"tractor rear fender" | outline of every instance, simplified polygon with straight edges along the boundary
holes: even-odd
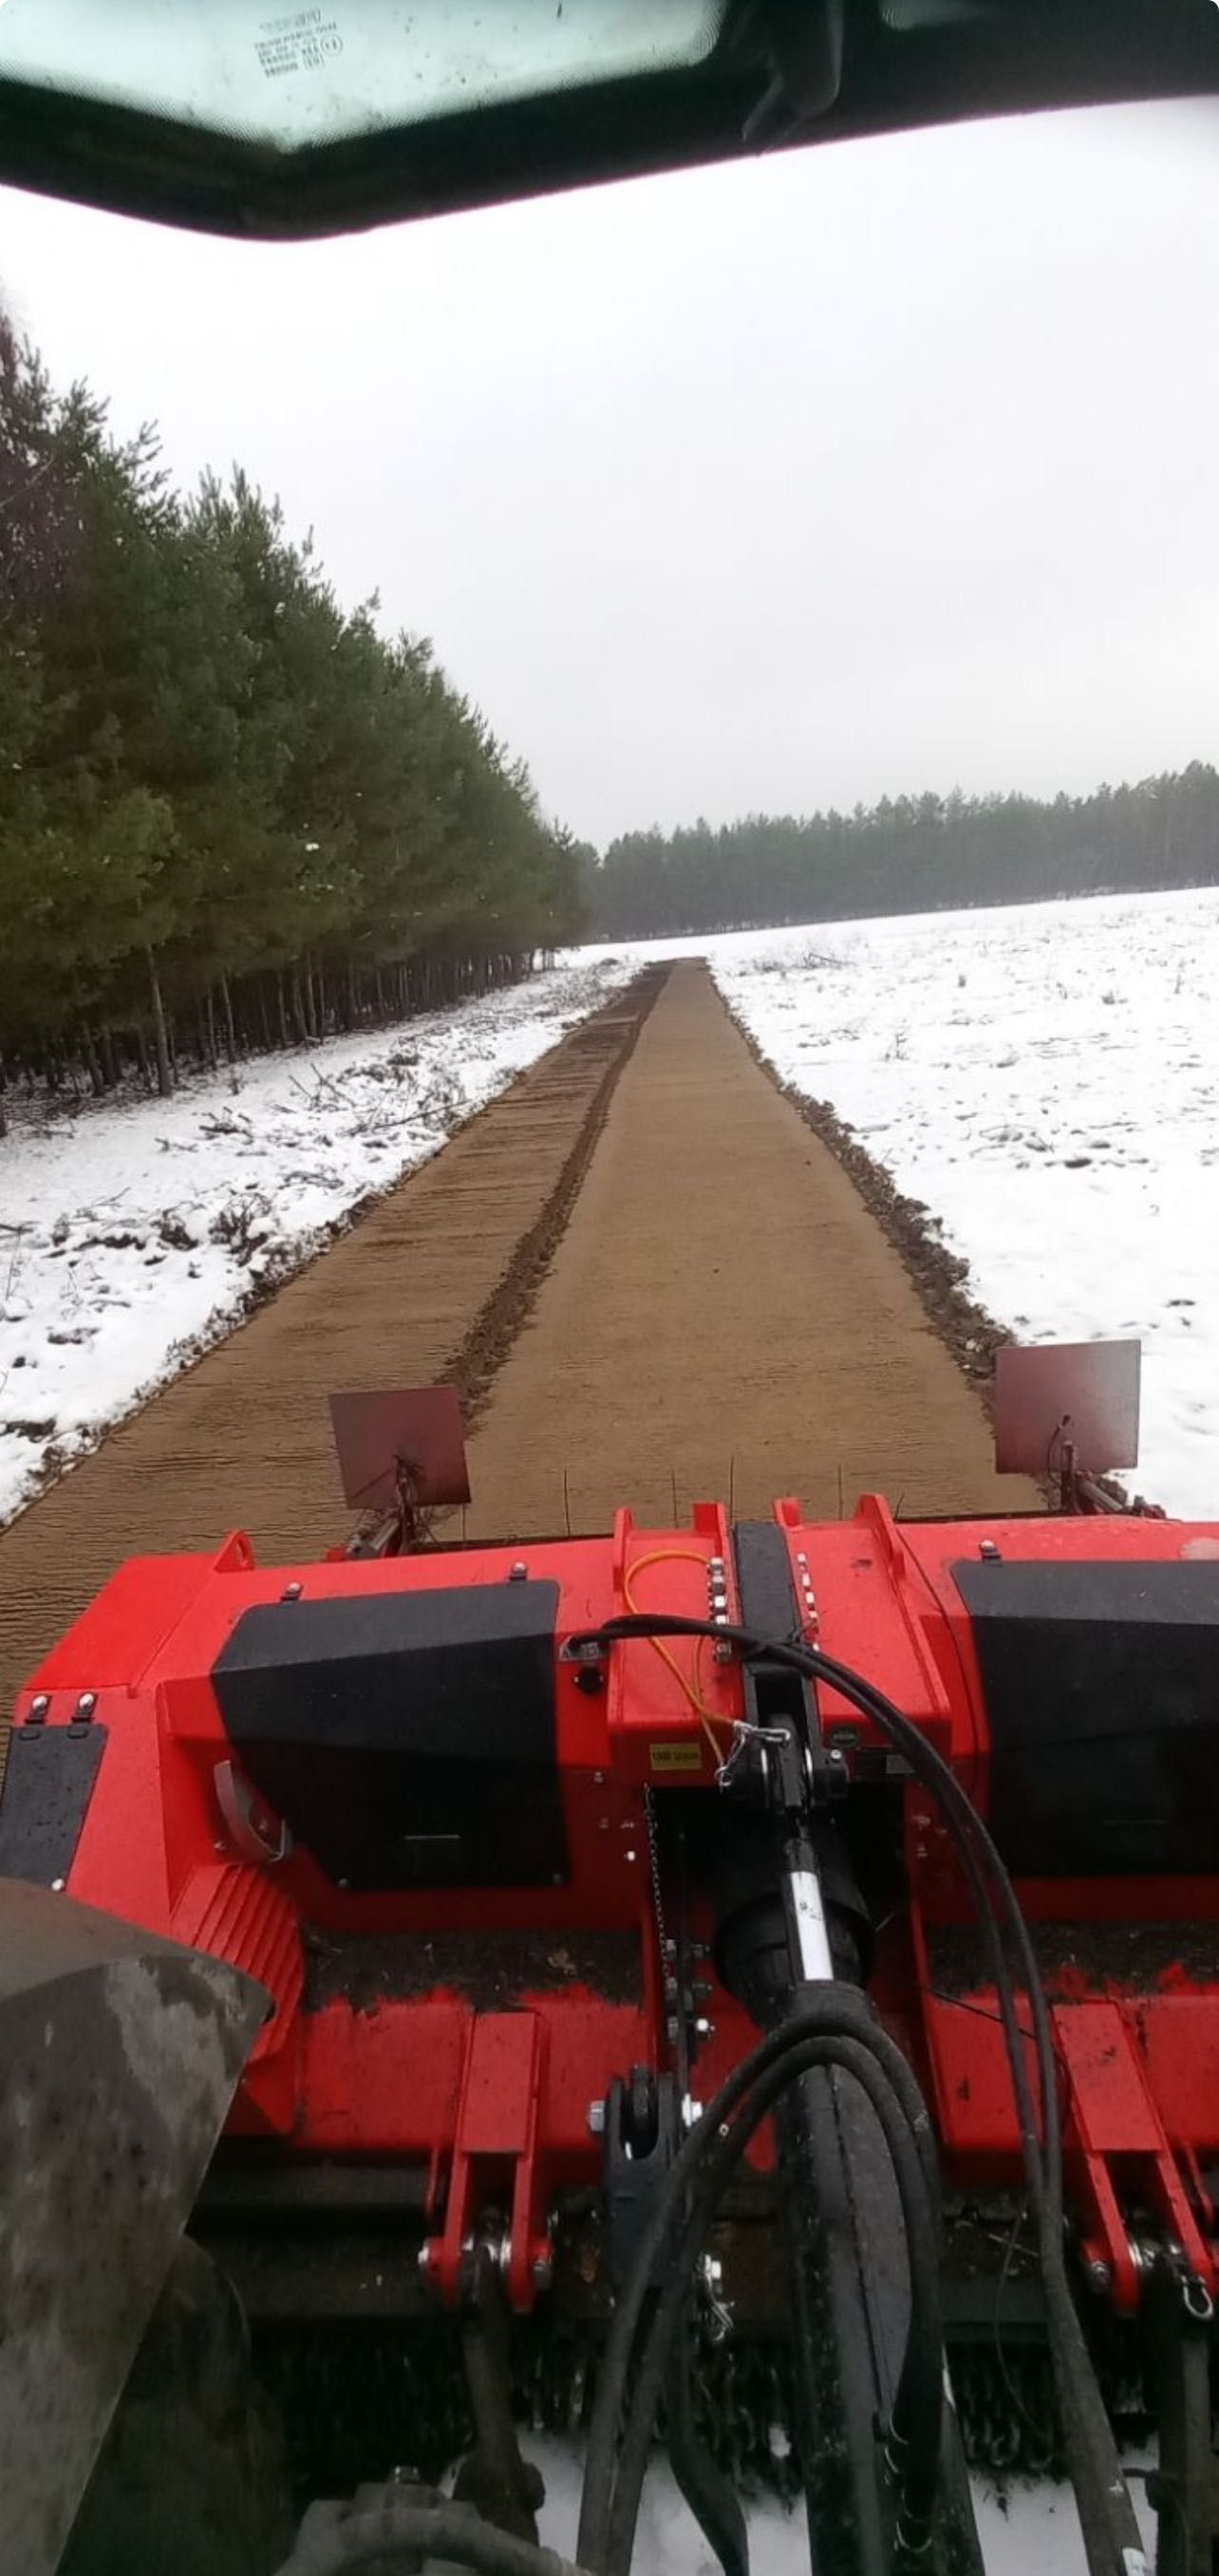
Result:
[[[224,1964],[22,1881],[0,1880],[0,2524],[0,2565],[28,2576],[52,2576],[201,2183],[268,2000],[260,1987]]]

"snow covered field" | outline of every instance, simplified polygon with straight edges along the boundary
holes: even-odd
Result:
[[[898,1184],[942,1221],[942,1239],[969,1262],[969,1291],[1022,1341],[1138,1336],[1144,1348],[1141,1462],[1130,1484],[1180,1514],[1219,1518],[1219,891],[1208,890],[913,917],[650,945],[634,955],[705,952],[726,999],[782,1077],[809,1098],[827,1101]]]
[[[76,1114],[20,1118],[0,1145],[0,1522],[9,1517],[56,1466],[74,1457],[189,1358],[227,1331],[259,1292],[300,1265],[359,1201],[393,1183],[625,981],[634,967],[620,952],[616,959],[568,961],[527,983],[435,1015],[191,1079],[168,1101],[82,1105]]]
[[[1140,1488],[1180,1513],[1219,1515],[1219,892],[1206,891],[845,924],[582,952],[531,984],[448,1013],[188,1082],[171,1102],[85,1106],[75,1115],[21,1124],[0,1146],[0,1518],[242,1313],[252,1293],[296,1267],[365,1196],[394,1182],[651,955],[704,952],[727,999],[785,1081],[834,1107],[877,1161],[940,1221],[945,1242],[968,1261],[971,1292],[1022,1340],[1137,1334],[1145,1351]]]

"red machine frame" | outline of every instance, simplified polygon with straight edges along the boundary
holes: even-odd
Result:
[[[243,1534],[232,1535],[212,1561],[187,1556],[129,1561],[42,1665],[17,1705],[19,1727],[104,1726],[107,1741],[66,1885],[74,1897],[229,1960],[260,1980],[274,2000],[233,2107],[231,2135],[276,2140],[299,2158],[400,2159],[427,2169],[428,2277],[451,2300],[477,2211],[492,2198],[510,2214],[504,2271],[512,2306],[525,2311],[550,2279],[549,2213],[563,2188],[597,2180],[602,2149],[589,2110],[630,2067],[671,2063],[655,1929],[645,1793],[713,1786],[742,1716],[742,1672],[729,1653],[638,1639],[611,1648],[596,1687],[569,1641],[625,1610],[663,1609],[723,1622],[736,1613],[730,1528],[719,1506],[697,1506],[688,1532],[638,1529],[623,1511],[608,1538],[259,1569]],[[308,2001],[307,1950],[333,1936],[399,1932],[439,1936],[471,1926],[470,1891],[361,1895],[333,1885],[240,1776],[209,1675],[238,1617],[257,1603],[500,1582],[518,1564],[560,1586],[555,1673],[558,1760],[572,1869],[562,1887],[489,1891],[478,1904],[480,1926],[555,1937],[592,1929],[638,1934],[640,1981],[635,2001],[614,2000],[573,1978],[484,2011],[451,1987],[377,2001]],[[1215,2289],[1215,2214],[1203,2176],[1219,2149],[1219,1987],[1176,1962],[1138,1989],[1076,1975],[1050,1991],[1064,2108],[1067,2183],[1086,2261],[1124,2312],[1137,2306],[1142,2255],[1127,2212],[1143,2209],[1208,2297]],[[897,1525],[883,1501],[868,1496],[850,1521],[809,1526],[791,1500],[776,1504],[804,1636],[859,1668],[927,1733],[985,1815],[991,1746],[973,1628],[951,1567],[988,1549],[1010,1562],[1163,1561],[1219,1547],[1219,1527],[1158,1520],[1037,1518]],[[968,1918],[967,1897],[940,1819],[907,1779],[900,1829],[909,1900],[880,1936],[871,1992],[916,2066],[934,2112],[946,2177],[963,2186],[1014,2186],[1021,2170],[1011,2085],[993,1987],[946,1995],[933,1985],[933,1935]],[[1219,1923],[1219,1880],[1022,1879],[1018,1894],[1031,1922]],[[708,1962],[698,2089],[712,2091],[757,2035]],[[826,1687],[818,1699],[824,1742],[851,1763],[901,1770],[856,1710]]]

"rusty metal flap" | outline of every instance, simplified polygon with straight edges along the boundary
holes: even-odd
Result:
[[[1020,1472],[1039,1477],[1059,1472],[1063,1441],[1071,1442],[1079,1470],[1096,1475],[1138,1464],[1141,1345],[1137,1340],[1106,1340],[1081,1344],[1005,1345],[996,1352],[994,1387],[995,1466],[1002,1472]]]
[[[448,1385],[331,1393],[329,1403],[345,1501],[360,1511],[392,1509],[405,1473],[414,1503],[438,1506],[469,1502],[470,1492],[458,1390]]]

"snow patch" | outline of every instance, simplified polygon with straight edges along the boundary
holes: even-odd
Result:
[[[251,1307],[316,1252],[356,1209],[414,1168],[569,1029],[611,997],[636,971],[627,954],[569,960],[519,986],[384,1030],[341,1038],[187,1080],[170,1100],[83,1104],[74,1115],[16,1112],[13,1133],[0,1144],[0,1523],[167,1378],[230,1330]]]
[[[636,945],[635,958],[703,953],[726,999],[781,1078],[807,1097],[827,1102],[905,1194],[929,1205],[945,1246],[967,1262],[966,1290],[1021,1342],[1137,1336],[1143,1346],[1141,1456],[1129,1485],[1187,1518],[1219,1515],[1219,1059],[1214,996],[1219,987],[1219,891],[1213,889],[944,913]]]

